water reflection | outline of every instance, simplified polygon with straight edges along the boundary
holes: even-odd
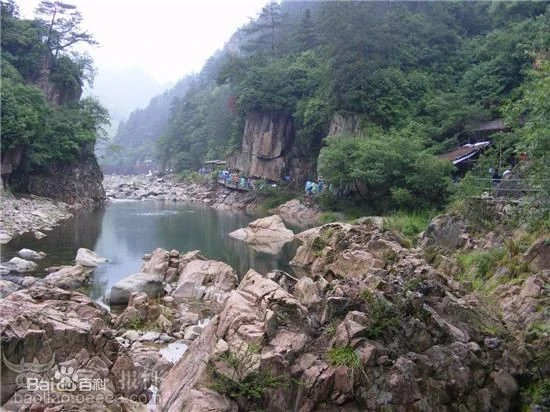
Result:
[[[292,243],[286,245],[281,253],[275,256],[255,251],[242,242],[228,237],[228,233],[246,225],[256,217],[239,212],[218,210],[197,204],[156,201],[117,201],[107,206],[105,210],[86,213],[79,215],[62,226],[49,233],[48,237],[40,240],[27,236],[12,241],[2,252],[2,260],[8,259],[15,255],[18,250],[25,247],[46,252],[49,256],[40,263],[41,269],[52,265],[71,264],[79,247],[84,247],[94,250],[98,255],[108,258],[109,262],[96,269],[94,283],[86,290],[92,298],[100,298],[115,282],[140,270],[142,256],[158,247],[183,251],[200,249],[207,258],[226,261],[242,275],[251,267],[263,274],[274,268],[291,271],[288,265],[296,248]]]

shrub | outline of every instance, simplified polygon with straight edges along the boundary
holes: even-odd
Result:
[[[383,332],[388,328],[399,325],[400,319],[400,315],[395,311],[393,309],[390,304],[372,294],[369,290],[364,290],[361,294],[361,298],[364,300],[368,307],[368,313],[372,323],[367,332],[367,337],[374,339],[381,337]]]
[[[359,355],[352,346],[337,346],[332,348],[328,352],[328,359],[331,364],[335,367],[344,366],[353,370],[358,370],[362,367],[361,362]]]
[[[213,380],[212,389],[222,394],[232,398],[239,402],[256,402],[261,399],[267,390],[280,386],[288,382],[288,378],[281,376],[273,376],[269,371],[254,370],[259,358],[260,346],[257,344],[249,344],[244,351],[242,347],[236,352],[229,351],[219,356],[215,361],[223,361],[232,371],[231,377],[220,373],[215,369],[213,362],[208,364],[213,373]]]

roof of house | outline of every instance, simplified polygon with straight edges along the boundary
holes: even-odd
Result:
[[[481,150],[490,145],[490,141],[484,141],[475,143],[463,145],[447,153],[442,154],[438,156],[441,159],[452,161],[455,165],[460,163],[472,157],[481,151]]]

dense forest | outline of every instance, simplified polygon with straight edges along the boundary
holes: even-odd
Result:
[[[501,138],[508,153],[526,149],[535,157],[548,149],[544,132],[532,126],[531,120],[542,119],[548,113],[543,91],[548,83],[549,11],[546,2],[278,2],[270,1],[256,19],[238,31],[225,49],[211,58],[199,75],[194,78],[185,94],[172,102],[167,124],[157,128],[156,147],[159,163],[177,170],[196,170],[204,160],[226,157],[240,147],[246,113],[254,112],[284,113],[292,117],[296,131],[295,150],[305,159],[319,159],[318,171],[325,179],[336,184],[362,182],[372,203],[386,202],[390,205],[408,204],[414,195],[431,205],[441,202],[448,191],[451,166],[432,156],[466,141],[464,131],[487,120],[504,117],[515,132]],[[331,119],[338,113],[359,115],[362,139],[327,138]],[[138,143],[145,139],[139,131],[132,134]],[[529,85],[543,83],[535,90]]]
[[[78,158],[83,150],[92,152],[96,139],[102,135],[104,126],[108,124],[108,112],[93,98],[80,99],[85,82],[92,83],[94,74],[91,58],[85,54],[74,52],[71,47],[78,43],[96,44],[93,37],[80,28],[82,17],[75,7],[58,2],[42,2],[37,10],[37,20],[25,20],[20,18],[17,5],[11,0],[1,2],[2,98],[1,110],[2,150],[2,177],[8,185],[13,174],[37,172],[57,162],[70,162]]]

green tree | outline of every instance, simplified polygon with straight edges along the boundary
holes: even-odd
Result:
[[[447,161],[439,160],[425,149],[425,139],[419,138],[416,129],[407,129],[398,131],[394,130],[389,132],[375,131],[367,138],[359,138],[331,137],[327,138],[327,146],[321,150],[318,167],[320,173],[328,182],[339,186],[348,184],[357,187],[361,195],[372,208],[379,211],[397,207],[411,209],[438,207],[443,205],[449,193],[450,176],[453,166]]]

